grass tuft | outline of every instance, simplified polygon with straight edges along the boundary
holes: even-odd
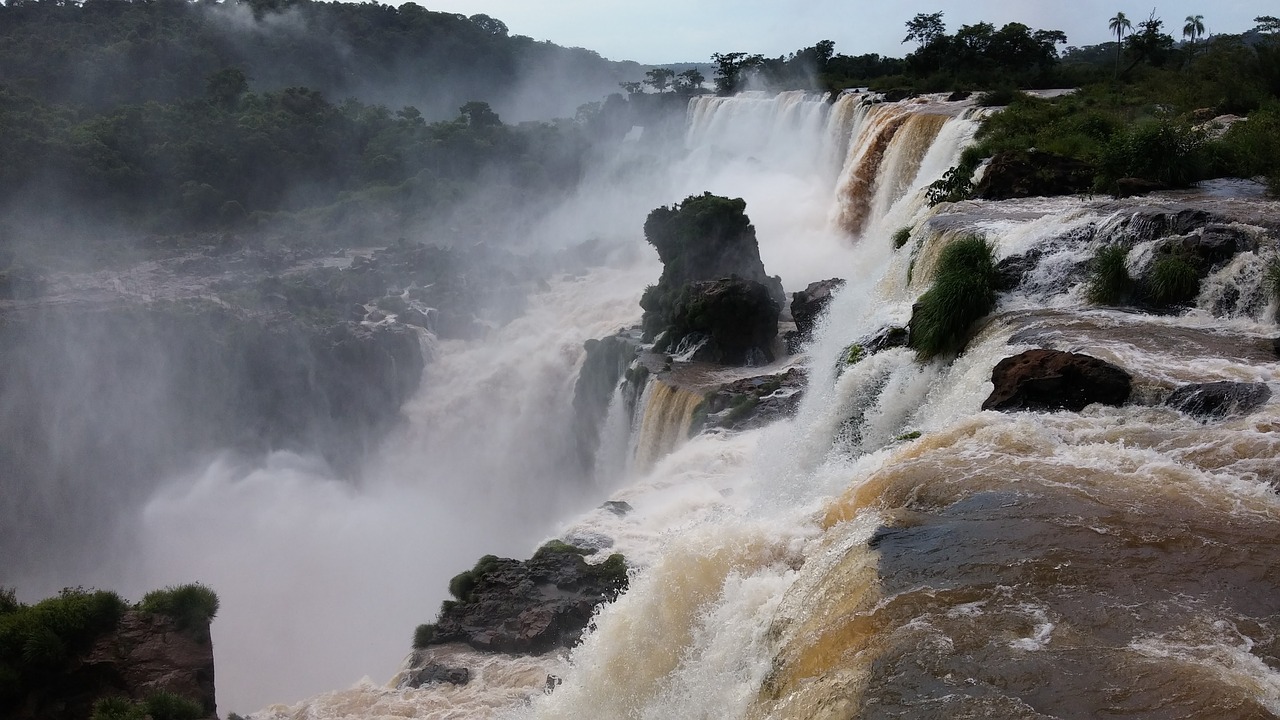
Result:
[[[193,583],[164,588],[147,593],[138,606],[142,612],[169,617],[181,628],[192,629],[211,622],[219,609],[219,600],[215,592],[203,584]]]
[[[895,232],[892,237],[893,245],[894,249],[900,249],[905,246],[910,239],[911,231],[911,227],[905,226]]]
[[[983,237],[971,236],[956,241],[944,248],[939,258],[937,272],[933,285],[917,302],[910,324],[910,344],[920,360],[928,360],[940,354],[958,352],[968,340],[971,326],[995,307],[998,281],[992,247]]]
[[[1126,263],[1128,251],[1125,247],[1118,245],[1106,245],[1098,249],[1091,264],[1089,281],[1086,294],[1089,301],[1095,304],[1111,305],[1119,303],[1131,295],[1134,282],[1128,271]]]
[[[1199,292],[1199,277],[1193,264],[1181,253],[1168,253],[1157,258],[1152,265],[1148,281],[1148,287],[1151,301],[1158,306],[1168,306],[1190,302]]]
[[[413,644],[413,649],[422,649],[428,646],[433,639],[436,631],[436,625],[424,623],[417,626],[414,633]]]

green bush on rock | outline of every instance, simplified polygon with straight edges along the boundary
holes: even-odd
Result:
[[[1091,263],[1090,274],[1086,294],[1089,301],[1096,304],[1117,304],[1131,295],[1134,282],[1127,269],[1128,248],[1118,245],[1107,245],[1098,249]]]
[[[1186,303],[1194,299],[1199,291],[1199,278],[1195,267],[1190,260],[1180,253],[1162,254],[1154,261],[1148,279],[1148,289],[1151,301],[1158,306],[1167,306]]]
[[[894,249],[899,249],[905,246],[910,239],[911,229],[909,226],[904,226],[894,233],[892,237],[893,245]]]
[[[968,340],[970,328],[976,321],[990,312],[996,304],[998,278],[995,265],[993,247],[982,237],[970,236],[955,241],[943,249],[938,262],[936,276],[932,287],[921,296],[914,309],[910,323],[910,346],[915,349],[920,360],[927,360],[941,354],[958,352]]]
[[[169,617],[180,627],[188,630],[209,622],[215,617],[219,607],[219,599],[214,591],[200,583],[194,583],[169,587],[147,593],[138,606],[142,612]]]

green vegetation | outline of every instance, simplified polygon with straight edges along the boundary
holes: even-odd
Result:
[[[725,417],[725,424],[733,424],[749,416],[759,403],[759,396],[751,394],[739,394],[732,398],[729,410]]]
[[[419,625],[415,628],[413,639],[413,649],[422,649],[428,646],[431,642],[436,632],[436,625],[424,623]]]
[[[102,698],[94,706],[91,720],[179,720],[198,720],[206,715],[200,705],[182,696],[165,691],[159,691],[148,696],[145,700],[138,702],[119,697]]]
[[[561,554],[565,553],[583,556],[592,555],[598,551],[594,549],[574,546],[557,539],[554,539],[547,542],[537,549],[534,554],[532,559],[536,560],[545,558],[553,554]]]
[[[907,226],[908,227],[902,227],[893,234],[892,239],[893,245],[895,249],[900,249],[906,245],[909,242],[911,234],[911,227]]]
[[[1199,291],[1199,278],[1195,266],[1183,253],[1177,252],[1161,253],[1154,261],[1147,278],[1148,291],[1152,302],[1159,306],[1168,306],[1186,303],[1194,299]]]
[[[918,301],[910,323],[910,346],[915,349],[920,360],[926,360],[941,354],[958,352],[968,340],[971,326],[995,307],[997,278],[992,247],[981,237],[971,236],[954,241],[945,247],[940,255],[933,285]]]
[[[841,354],[841,364],[844,366],[849,366],[860,362],[865,356],[865,349],[862,344],[854,343],[846,347]]]
[[[914,440],[920,438],[922,435],[921,431],[910,431],[899,435],[894,440],[900,442]]]
[[[462,572],[451,579],[448,586],[450,594],[459,601],[465,602],[470,599],[480,577],[494,569],[497,565],[500,559],[496,556],[489,554],[480,558],[471,570]]]
[[[142,612],[170,617],[180,628],[191,629],[205,626],[215,617],[219,607],[219,600],[215,592],[202,584],[195,583],[169,587],[147,593],[138,606]]]
[[[1130,297],[1133,290],[1134,282],[1129,273],[1126,265],[1128,253],[1128,249],[1120,245],[1106,245],[1098,249],[1090,265],[1090,273],[1086,295],[1089,301],[1096,304],[1117,304]]]

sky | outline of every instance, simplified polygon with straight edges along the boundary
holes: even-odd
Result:
[[[429,10],[489,15],[505,22],[511,32],[563,45],[589,48],[610,59],[655,64],[695,61],[708,62],[712,53],[741,51],[777,57],[826,39],[835,40],[837,53],[901,56],[915,47],[902,44],[905,22],[918,13],[943,11],[949,33],[962,25],[985,21],[998,25],[1016,21],[1037,29],[1056,29],[1066,32],[1070,45],[1097,44],[1109,40],[1108,19],[1123,10],[1135,25],[1151,13],[1152,5],[1124,0],[928,0],[910,3],[851,0],[538,0],[413,0]],[[1280,14],[1275,0],[1180,0],[1162,2],[1155,7],[1157,16],[1165,20],[1165,31],[1179,39],[1187,15],[1203,15],[1208,33],[1238,33],[1252,28],[1255,16]]]

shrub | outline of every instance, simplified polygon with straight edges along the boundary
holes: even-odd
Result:
[[[583,556],[593,554],[598,551],[593,549],[574,546],[557,539],[553,539],[544,544],[535,551],[532,559],[536,560],[545,558],[552,554],[574,554]]]
[[[159,691],[148,696],[144,704],[148,714],[152,720],[198,720],[206,715],[199,704],[185,697],[166,691]]]
[[[1126,263],[1128,251],[1125,247],[1118,245],[1106,245],[1098,249],[1091,264],[1089,281],[1086,294],[1089,301],[1096,304],[1117,304],[1131,295],[1134,282],[1129,274]]]
[[[436,625],[423,623],[417,626],[414,633],[413,644],[413,649],[422,649],[428,646],[434,637],[436,630]]]
[[[987,107],[1008,106],[1024,94],[1012,86],[998,88],[979,94],[975,100],[975,104],[981,107]]]
[[[911,229],[908,225],[897,230],[892,237],[893,245],[895,249],[899,249],[906,245],[910,239]]]
[[[941,252],[934,284],[917,302],[910,323],[910,344],[922,361],[943,353],[958,352],[968,340],[970,326],[995,308],[997,280],[993,249],[982,237],[971,236],[954,241]]]
[[[146,708],[126,698],[116,696],[100,699],[94,704],[92,713],[91,720],[143,720],[146,715]]]
[[[1167,253],[1160,256],[1153,263],[1148,280],[1148,288],[1151,301],[1160,307],[1189,302],[1199,293],[1199,278],[1194,265],[1181,253]]]
[[[468,602],[480,578],[492,570],[500,559],[490,554],[481,557],[472,569],[458,574],[451,579],[448,586],[450,594],[459,601]]]
[[[193,629],[207,624],[213,620],[219,608],[219,600],[215,592],[206,586],[198,583],[192,583],[151,591],[144,596],[138,607],[142,612],[171,618],[182,629]]]
[[[1207,155],[1205,151],[1203,134],[1187,126],[1165,119],[1153,119],[1139,122],[1115,136],[1104,147],[1100,160],[1100,171],[1097,179],[1098,189],[1113,192],[1117,189],[1117,180],[1128,177],[1139,178],[1171,187],[1186,187],[1207,175]]]

